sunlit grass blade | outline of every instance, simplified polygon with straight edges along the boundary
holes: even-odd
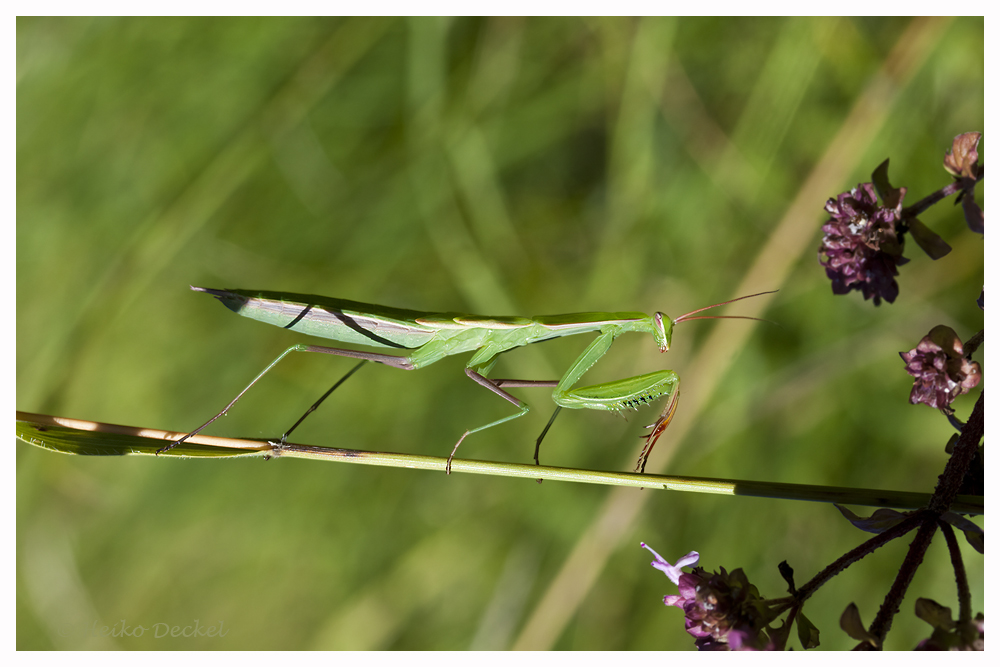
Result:
[[[48,416],[18,411],[16,417],[16,437],[23,442],[48,450],[66,454],[86,456],[98,456],[155,455],[164,442],[176,439],[178,433]],[[234,457],[263,456],[270,447],[267,442],[203,436],[197,436],[159,456],[168,457]]]

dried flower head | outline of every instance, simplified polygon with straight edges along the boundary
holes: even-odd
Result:
[[[944,168],[956,178],[967,178],[975,180],[978,176],[978,145],[982,135],[978,132],[970,132],[955,136],[952,147],[946,153],[944,160]]]
[[[978,385],[981,379],[981,366],[976,362],[964,357],[963,343],[953,329],[943,325],[935,326],[918,344],[917,347],[907,352],[901,352],[900,356],[906,363],[906,372],[916,378],[909,399],[912,404],[923,403],[937,409],[946,409],[956,398]]]
[[[944,167],[963,186],[958,198],[962,205],[967,224],[972,231],[980,234],[984,234],[984,214],[981,208],[975,200],[975,188],[980,176],[978,145],[982,136],[980,132],[970,132],[955,136],[952,147],[946,153],[944,160]]]
[[[824,235],[819,251],[819,261],[825,268],[835,294],[845,294],[853,290],[860,290],[866,299],[872,298],[876,306],[884,299],[892,303],[898,294],[898,285],[895,280],[898,266],[909,261],[902,256],[902,240],[896,233],[900,204],[893,208],[878,205],[875,188],[872,183],[864,183],[827,201],[825,208],[832,216],[822,228]]]

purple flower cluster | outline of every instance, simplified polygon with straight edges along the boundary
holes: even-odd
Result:
[[[641,546],[653,553],[656,559],[651,565],[662,571],[678,586],[679,594],[664,596],[664,604],[682,609],[685,614],[685,629],[696,638],[695,643],[699,650],[765,650],[774,648],[766,632],[768,621],[764,613],[763,599],[740,568],[728,574],[723,567],[720,573],[712,573],[695,566],[690,574],[680,570],[685,566],[693,566],[698,562],[699,553],[691,552],[672,565],[643,542]]]
[[[825,208],[832,216],[822,227],[824,235],[819,251],[819,261],[825,268],[835,294],[845,294],[853,290],[860,290],[866,299],[872,298],[877,306],[883,299],[892,303],[900,291],[894,277],[898,274],[897,267],[909,261],[902,254],[902,240],[897,236],[896,225],[900,208],[887,208],[878,205],[875,188],[872,183],[864,183],[827,201]]]
[[[981,368],[979,364],[964,357],[963,343],[954,330],[944,325],[937,325],[918,343],[917,347],[907,352],[900,352],[908,373],[916,378],[909,399],[912,404],[923,403],[937,409],[947,409],[956,398],[978,385],[981,379]]]

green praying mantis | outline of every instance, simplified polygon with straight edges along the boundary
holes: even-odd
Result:
[[[558,406],[536,442],[534,461],[537,465],[540,444],[562,408],[602,410],[617,412],[636,408],[666,396],[664,407],[647,438],[635,470],[643,473],[654,444],[673,418],[679,400],[680,380],[673,370],[664,370],[574,389],[579,380],[608,350],[617,337],[628,332],[651,334],[661,353],[669,350],[674,325],[694,319],[759,319],[745,316],[696,316],[702,311],[771,292],[745,296],[689,312],[673,320],[658,311],[651,316],[636,312],[595,312],[533,317],[494,317],[452,313],[434,313],[406,310],[320,296],[274,292],[202,288],[191,286],[192,290],[211,294],[236,314],[302,333],[369,347],[407,350],[403,356],[303,344],[288,348],[258,374],[225,408],[192,432],[157,451],[163,453],[196,434],[227,413],[244,394],[291,352],[315,352],[359,359],[359,363],[343,376],[280,438],[283,445],[290,433],[352,374],[369,361],[405,370],[420,369],[451,355],[473,352],[464,372],[470,379],[514,405],[518,412],[463,432],[447,460],[446,472],[450,474],[452,460],[465,437],[525,415],[530,407],[503,388],[554,387],[552,398]],[[589,332],[598,334],[558,381],[497,379],[487,377],[501,353],[529,344]]]

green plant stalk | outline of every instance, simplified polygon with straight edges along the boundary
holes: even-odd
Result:
[[[919,509],[927,505],[932,495],[922,493],[737,480],[611,472],[511,463],[452,459],[451,472],[551,480],[722,495],[743,496],[907,509]],[[16,418],[16,437],[27,444],[63,453],[79,455],[154,455],[164,442],[177,440],[181,433],[54,417],[18,411]],[[440,471],[444,472],[448,458],[439,457],[311,446],[288,443],[281,445],[266,441],[203,436],[199,434],[159,457],[228,457],[301,458],[358,464]],[[980,496],[959,496],[951,506],[952,511],[980,515],[984,513],[984,498]]]

